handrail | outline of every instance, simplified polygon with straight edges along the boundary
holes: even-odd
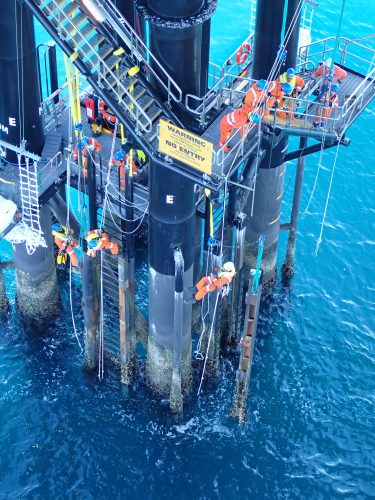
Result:
[[[99,75],[99,68],[90,61],[89,54],[93,53],[97,57],[98,61],[106,70],[106,75],[112,76],[116,82],[117,86],[116,91],[112,86],[108,80],[107,77],[100,74],[100,81],[107,83],[108,87],[116,93],[118,101],[124,104],[118,91],[119,87],[122,89],[122,95],[126,94],[126,96],[131,101],[131,105],[126,105],[127,110],[136,122],[137,126],[140,125],[140,128],[146,132],[150,132],[152,129],[152,122],[148,116],[133,97],[123,85],[116,75],[108,66],[102,58],[98,54],[96,50],[82,34],[72,21],[63,11],[63,10],[56,0],[52,0],[52,10],[50,2],[47,5],[47,0],[41,0],[44,5],[52,16],[59,21],[60,28],[64,30],[69,38],[72,38],[72,36],[61,22],[61,14],[63,15],[63,19],[67,21],[74,29],[76,33],[82,40],[90,50],[86,53],[75,41],[75,47],[77,51],[82,53],[92,67],[98,71],[98,77]],[[141,123],[139,113],[143,117],[147,124]],[[55,11],[56,9],[59,15],[56,18]],[[134,114],[133,109],[137,109],[137,114]]]
[[[191,94],[187,94],[185,97],[185,107],[191,112],[204,118],[207,113],[213,108],[218,107],[221,99],[222,99],[224,94],[229,98],[229,102],[232,102],[232,93],[245,95],[251,85],[257,81],[259,81],[248,77],[235,75],[228,73],[223,73],[221,77],[209,91],[202,97]],[[308,59],[306,62],[300,63],[295,66],[296,69],[301,66],[304,71],[312,71],[315,66],[313,62]],[[233,83],[242,81],[247,83],[241,87],[234,88]],[[189,106],[189,99],[198,103],[195,106],[191,104]]]
[[[323,62],[326,58],[327,54],[330,54],[334,52],[335,44],[335,37],[327,37],[313,42],[307,45],[301,46],[298,52],[298,58],[303,62],[307,60],[307,59],[311,60],[312,58],[317,56],[321,56],[320,58]],[[310,49],[318,46],[318,44],[323,44],[323,48],[317,52],[311,54]],[[327,48],[328,43],[330,43],[333,42],[333,47]]]
[[[59,119],[61,116],[61,114],[66,107],[70,99],[68,91],[68,85],[66,81],[65,83],[45,99],[44,99],[40,105],[41,113],[44,120],[44,127],[47,131],[52,121],[53,121],[56,127],[60,125]],[[93,93],[91,87],[84,88],[80,82],[79,86],[80,90],[80,98],[82,99],[87,95]],[[60,97],[57,103],[54,100],[56,96]],[[82,79],[80,76],[80,80]]]
[[[237,76],[224,73],[212,88],[202,97],[196,96],[192,94],[187,94],[185,97],[185,106],[191,112],[201,116],[206,114],[211,109],[217,105],[218,101],[222,98],[223,94],[229,91],[229,98],[232,92],[241,92],[230,86],[235,80],[240,81],[240,80],[245,81],[249,84],[253,84],[255,80],[245,77]],[[200,103],[195,106],[189,105],[189,99]]]
[[[104,0],[104,5],[101,1],[97,0],[98,6],[105,10],[106,20],[110,18],[112,26],[116,32],[129,47],[131,51],[131,55],[144,64],[148,70],[158,82],[166,90],[168,98],[169,105],[171,96],[175,102],[182,102],[182,90],[150,50],[136,33],[131,26],[111,0]],[[161,77],[159,72],[155,71],[155,65],[166,79],[166,84]],[[142,55],[143,52],[147,56]],[[153,62],[152,66],[150,61]],[[174,89],[175,93],[171,90]]]
[[[351,114],[352,109],[357,105],[359,100],[362,99],[366,91],[372,86],[374,87],[375,66],[359,84],[353,91],[347,99],[343,106],[342,105],[341,119],[343,119],[347,116],[350,111]]]
[[[288,117],[286,125],[290,126],[295,114],[300,117],[303,117],[303,123],[298,126],[301,128],[311,128],[311,123],[307,118],[321,118],[322,116],[323,109],[327,107],[327,103],[318,101],[309,101],[308,98],[303,99],[299,98],[288,97],[288,99],[291,103],[289,109],[266,107],[267,110],[274,112],[273,122],[276,124],[277,112],[281,112],[287,115]],[[341,117],[342,110],[342,106],[338,106],[335,111],[334,115],[329,117],[324,117],[324,122],[338,122]],[[308,111],[309,107],[314,107],[315,111],[312,113]],[[306,108],[306,111],[299,113],[298,108]]]
[[[246,60],[242,65],[238,65],[234,63],[229,67],[228,66],[227,62],[232,60],[234,59],[235,61],[236,54],[239,48],[244,43],[250,43],[251,48],[252,47],[252,43],[254,36],[254,32],[251,32],[247,38],[245,38],[238,48],[228,57],[222,67],[222,71],[231,74],[231,70],[234,68],[241,68],[246,65],[248,65],[251,60],[253,54],[253,50],[250,50],[249,56]]]
[[[249,128],[245,125],[235,131],[221,147],[213,151],[214,163],[219,167],[221,167],[221,175],[225,175],[223,169],[225,165],[225,160],[227,153],[224,152],[229,143],[233,141],[234,146],[230,148],[231,153],[235,152],[235,158],[233,159],[229,168],[229,172],[234,164],[234,163],[244,155],[245,145],[248,136],[250,131],[259,126],[253,123]]]
[[[338,47],[341,53],[341,57],[340,62],[344,65],[347,55],[351,56],[355,59],[365,62],[373,66],[375,59],[375,49],[369,47],[359,43],[355,40],[352,40],[346,37],[340,37],[338,43]],[[372,54],[371,60],[366,59],[352,52],[348,51],[348,46],[350,45],[354,46]]]

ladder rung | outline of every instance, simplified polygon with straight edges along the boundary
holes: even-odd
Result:
[[[103,59],[104,59],[110,55],[113,50],[113,47],[108,45],[102,45],[104,46],[100,47],[98,51],[96,51],[88,58],[92,65],[97,65],[98,61],[98,58]]]
[[[128,68],[126,67],[120,67],[118,71],[113,71],[113,74],[116,76],[117,80],[121,81],[126,75]],[[117,82],[114,76],[113,75],[109,75],[108,77],[103,76],[110,87],[115,88],[113,87],[117,86]],[[126,83],[122,85],[126,88]],[[126,94],[123,91],[121,95]]]
[[[131,87],[136,84],[138,80],[136,78],[130,77],[131,78],[126,78],[126,80],[122,82],[122,85],[124,89],[128,92]],[[121,99],[125,94],[127,92],[123,91],[120,94]],[[128,70],[128,68],[126,68],[126,70],[125,75]]]
[[[153,98],[149,98],[149,100],[144,104],[140,106],[143,110],[144,111],[146,112],[152,105],[155,101],[155,99]]]
[[[69,2],[62,10],[63,13],[68,17],[72,15],[75,10],[79,9],[79,4],[78,4],[74,2]]]
[[[108,74],[110,70],[113,70],[117,64],[121,62],[121,59],[118,57],[113,55],[104,61],[106,66],[104,69],[103,74],[104,75]],[[119,69],[120,71],[120,66]]]
[[[56,0],[54,1],[52,0],[48,3],[43,3],[43,1],[41,0],[37,0],[38,3],[42,11],[46,13],[47,14],[49,14],[54,11],[56,7],[56,2],[60,7],[62,3],[63,4],[65,0]]]
[[[70,34],[79,27],[79,25],[87,19],[88,19],[88,16],[81,11],[79,11],[79,13],[74,17],[71,20],[73,24],[69,23],[68,22],[66,26],[64,26],[64,30],[65,30]]]
[[[156,106],[155,106],[153,111],[147,114],[152,122],[156,120],[160,115],[162,113],[162,109]]]
[[[89,44],[87,43],[80,47],[78,47],[78,51],[82,51],[84,53],[85,57],[89,57],[86,55],[92,53],[92,49],[95,49],[99,44],[105,40],[105,37],[97,33],[90,39]],[[90,59],[91,61],[91,57],[90,55]]]
[[[97,28],[92,23],[88,23],[81,29],[76,31],[75,35],[71,35],[71,38],[76,42],[74,43],[79,44],[85,41],[85,39],[87,40],[87,37]],[[91,44],[91,43],[90,39],[88,42]]]
[[[143,87],[139,85],[136,85],[134,90],[131,94],[134,100],[136,101],[142,97],[146,91],[147,90]],[[132,104],[130,100],[127,101],[129,101],[128,104]]]

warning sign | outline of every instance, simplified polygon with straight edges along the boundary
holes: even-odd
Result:
[[[203,172],[210,175],[212,172],[212,160],[213,144],[192,133],[178,127],[163,120],[160,120],[159,139],[159,150],[163,153]]]

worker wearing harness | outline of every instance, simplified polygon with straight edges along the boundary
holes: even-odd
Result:
[[[112,255],[117,255],[119,250],[118,248],[118,244],[110,241],[109,236],[101,229],[90,230],[86,237],[87,245],[88,247],[87,251],[87,255],[94,257],[96,256],[96,252],[103,249],[110,250]]]
[[[222,267],[220,271],[217,275],[213,274],[204,277],[194,286],[195,295],[194,299],[189,300],[190,303],[201,300],[207,293],[212,292],[217,290],[221,291],[222,297],[226,296],[229,292],[229,286],[232,281],[235,274],[235,267],[233,262],[226,262]]]
[[[266,80],[260,80],[255,82],[247,93],[244,99],[244,104],[243,109],[249,113],[253,113],[264,104],[267,96],[267,90],[268,84]]]
[[[259,115],[254,113],[248,113],[244,106],[226,115],[221,119],[220,124],[220,141],[218,145],[219,150],[226,143],[233,134],[236,129],[240,129],[240,137],[247,133],[249,127],[253,124],[259,123],[260,119]],[[228,152],[230,150],[230,146],[226,145],[224,147],[224,152]]]
[[[61,225],[57,223],[52,225],[52,234],[54,237],[54,242],[59,248],[57,256],[56,261],[58,265],[65,265],[67,262],[67,258],[69,254],[71,261],[73,267],[78,266],[78,257],[74,249],[74,248],[78,246],[78,241],[73,238],[73,230]]]
[[[283,83],[289,83],[292,87],[292,96],[295,97],[301,92],[305,84],[304,80],[298,75],[295,72],[294,68],[288,68],[287,71],[280,75],[277,81],[281,87]]]
[[[339,84],[334,82],[331,86],[330,91],[328,90],[325,92],[322,98],[323,108],[321,108],[321,116],[316,115],[312,126],[316,129],[324,126],[324,122],[327,118],[329,119],[333,111],[338,107],[339,103],[338,90],[339,92]]]

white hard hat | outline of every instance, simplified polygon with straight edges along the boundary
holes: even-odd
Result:
[[[224,272],[234,273],[235,271],[235,267],[233,263],[234,262],[226,262],[222,267],[221,271],[222,270]]]
[[[326,67],[330,69],[332,66],[332,58],[330,58],[326,60],[324,64],[325,64]]]

